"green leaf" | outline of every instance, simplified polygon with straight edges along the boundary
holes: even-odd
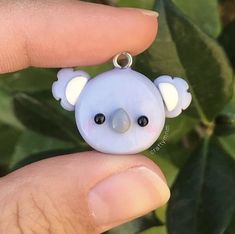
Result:
[[[152,9],[152,8],[154,4],[154,0],[137,0],[139,1],[133,0],[118,0],[116,4],[117,6],[124,7],[133,7],[137,8]]]
[[[43,99],[44,94],[39,92],[38,96],[34,95],[35,96],[23,93],[20,93],[15,96],[14,101],[14,106],[16,115],[21,122],[28,128],[35,131],[45,135],[57,138],[63,140],[71,142],[77,145],[80,145],[85,147],[87,146],[81,138],[78,131],[76,126],[75,121],[68,117],[62,112],[62,108],[58,109],[53,106],[48,100]],[[38,98],[41,96],[42,98]]]
[[[2,123],[0,123],[0,143],[1,141],[0,148],[0,176],[4,175],[8,170],[16,144],[22,132],[6,124]]]
[[[178,142],[189,132],[198,124],[198,120],[189,117],[184,114],[183,114],[176,118],[172,118],[166,119],[166,123],[165,126],[169,126],[168,127],[169,129],[168,133],[169,132],[167,139],[168,142],[172,143],[176,143]],[[165,134],[166,132],[166,127],[165,128]]]
[[[198,1],[192,0],[186,0],[188,1],[182,0],[173,0],[174,3],[182,10],[185,15],[189,16],[192,21],[196,24],[204,31],[210,35],[214,37],[218,36],[221,30],[220,16],[219,14],[218,1],[216,0],[206,0],[208,1],[202,0],[196,0]]]
[[[225,151],[235,160],[235,134],[234,134],[230,136],[224,136],[219,138],[219,140]]]
[[[226,135],[235,134],[235,113],[232,114],[220,115],[216,118],[215,134],[220,136],[221,135]]]
[[[184,165],[187,160],[192,152],[198,145],[200,139],[199,139],[198,135],[196,135],[195,131],[192,131],[185,136],[179,141],[175,143],[168,140],[168,133],[170,137],[170,133],[171,129],[167,124],[161,135],[158,139],[149,149],[144,152],[146,156],[147,156],[154,161],[154,162],[158,164],[158,160],[160,159],[159,163],[161,164],[161,159],[167,160],[168,162],[172,164],[173,167],[180,168]],[[171,169],[166,169],[166,173],[170,173],[174,171],[172,167]],[[169,175],[170,176],[169,181],[169,182],[173,182],[174,178]],[[171,127],[173,128],[177,128],[178,126],[176,125]]]
[[[138,57],[136,61],[136,65],[137,69],[150,77],[155,78],[159,75],[165,74],[169,74],[173,76],[180,76],[188,80],[190,86],[190,90],[193,96],[193,102],[191,106],[185,113],[198,118],[206,124],[210,123],[229,100],[232,94],[232,70],[223,51],[216,41],[200,30],[201,29],[190,21],[168,0],[158,0],[155,9],[160,12],[159,23],[159,30],[158,37],[149,50]]]
[[[166,216],[167,204],[155,210],[155,214],[158,219],[164,224],[166,223]]]
[[[123,233],[133,234],[140,233],[140,232],[149,228],[155,226],[159,225],[160,223],[156,218],[153,212],[150,213],[142,217],[136,219],[132,221],[125,224],[119,226],[105,233],[110,234],[125,234]]]
[[[169,233],[180,234],[198,234],[219,234],[224,232],[231,222],[235,208],[235,162],[219,143],[217,140],[213,139],[210,140],[206,139],[202,145],[196,150],[179,174],[172,189],[172,196],[168,205],[167,222]]]
[[[4,87],[7,90],[13,92],[33,92],[45,90],[50,90],[53,82],[56,78],[56,71],[52,69],[33,68],[29,68],[17,72],[4,74],[0,75],[0,87]]]
[[[12,94],[5,90],[0,87],[0,121],[9,125],[10,125],[15,128],[20,130],[24,129],[24,127],[16,117],[15,117],[13,105],[13,99]]]
[[[167,182],[170,187],[172,183],[173,183],[178,172],[178,168],[171,162],[167,154],[167,151],[162,149],[158,151],[145,151],[144,154],[145,155],[157,164],[161,169],[166,178]]]
[[[176,144],[172,144],[167,146],[167,150],[166,153],[168,154],[171,161],[177,168],[181,169],[189,158],[190,158],[191,154],[195,149],[198,145],[200,141],[198,136],[196,135],[195,130],[188,135],[180,142]]]
[[[235,112],[235,75],[233,78],[233,89],[232,87],[233,91],[233,96],[229,103],[225,106],[222,112],[222,114],[229,115],[233,115]]]
[[[4,74],[0,74],[0,110],[1,108],[0,117],[0,121],[4,122],[13,126],[19,129],[23,129],[24,128],[20,121],[15,117],[13,109],[13,97],[14,93],[23,91],[28,92],[36,92],[44,90],[50,90],[52,84],[56,77],[56,71],[53,69],[28,68],[17,72]]]
[[[235,20],[233,21],[225,27],[218,39],[221,45],[222,45],[226,52],[235,71],[235,42],[234,44],[235,38]]]
[[[75,70],[83,70],[87,72],[90,76],[90,77],[94,77],[97,76],[97,75],[107,71],[108,70],[109,70],[113,69],[113,65],[111,61],[106,63],[93,66],[85,67],[76,67]]]
[[[220,114],[221,115],[217,116],[215,124],[215,134],[220,136],[227,135],[235,134],[235,95],[233,95],[233,97]],[[233,90],[235,90],[235,82],[233,85]]]
[[[50,137],[39,134],[28,130],[23,133],[20,137],[14,149],[14,153],[12,155],[10,162],[10,167],[11,169],[16,167],[21,161],[27,159],[29,156],[34,155],[34,161],[36,161],[39,159],[35,156],[38,154],[44,152],[45,157],[49,157],[48,151],[63,150],[67,150],[73,148],[74,146],[73,144],[63,141]]]
[[[225,232],[223,233],[226,234],[234,234],[235,232],[235,212],[232,220],[229,226]]]
[[[144,231],[139,233],[140,234],[167,234],[167,231],[165,226],[160,226],[156,227],[153,227]]]

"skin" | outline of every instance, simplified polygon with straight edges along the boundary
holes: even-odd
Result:
[[[100,233],[140,216],[165,204],[169,198],[169,191],[163,175],[158,166],[148,159],[140,155],[127,155],[119,156],[103,154],[92,151],[47,159],[24,167],[0,179],[0,234],[63,233],[75,234],[80,233]],[[90,65],[103,63],[121,51],[127,51],[134,55],[139,54],[151,45],[157,33],[157,18],[150,12],[143,12],[138,9],[117,8],[71,0],[65,1],[60,0],[54,1],[39,0],[35,1],[23,1],[3,0],[0,4],[0,73],[11,72],[31,66],[44,67],[69,67],[81,65]]]

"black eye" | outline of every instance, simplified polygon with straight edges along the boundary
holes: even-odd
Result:
[[[100,124],[99,125],[104,123],[105,121],[105,115],[101,113],[99,113],[95,115],[94,120],[96,124]]]
[[[145,116],[140,116],[137,121],[139,126],[144,127],[148,124],[149,121],[147,117]]]

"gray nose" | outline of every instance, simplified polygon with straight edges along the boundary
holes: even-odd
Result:
[[[123,133],[127,131],[130,127],[131,123],[130,119],[127,113],[124,109],[120,108],[121,109],[117,109],[113,114],[111,118],[111,126],[113,129],[114,130],[119,133]]]

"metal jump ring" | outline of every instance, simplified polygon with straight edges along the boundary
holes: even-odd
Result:
[[[118,53],[113,59],[113,63],[114,67],[123,69],[125,68],[127,68],[131,67],[131,66],[133,62],[132,56],[127,52],[120,52],[122,53]],[[121,66],[118,62],[120,56],[125,56],[127,60],[127,64],[125,66]]]

